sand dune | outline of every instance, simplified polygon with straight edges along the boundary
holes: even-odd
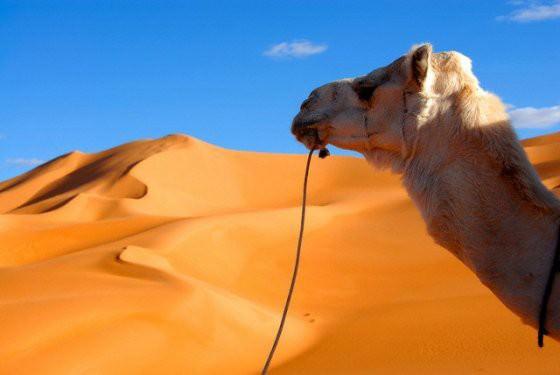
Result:
[[[275,334],[291,272],[298,229],[302,175],[306,156],[239,152],[223,149],[180,134],[157,139],[133,142],[97,154],[69,153],[0,185],[0,373],[13,374],[128,373],[157,374],[209,373],[247,374],[259,372]],[[558,373],[560,344],[547,339],[544,350],[537,349],[535,332],[502,306],[465,267],[428,237],[421,219],[394,175],[373,171],[362,159],[334,156],[325,160],[314,159],[311,169],[308,216],[300,275],[288,323],[270,373],[280,374],[421,373]],[[549,188],[560,186],[560,133],[525,141],[526,150]]]

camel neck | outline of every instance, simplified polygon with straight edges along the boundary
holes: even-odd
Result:
[[[538,322],[539,309],[555,250],[558,233],[558,207],[543,207],[542,202],[558,203],[552,193],[543,186],[526,158],[514,167],[528,169],[514,173],[535,179],[523,182],[525,187],[533,190],[520,193],[516,183],[511,180],[511,175],[496,169],[495,160],[479,149],[469,150],[467,144],[458,152],[451,144],[437,149],[431,149],[432,153],[437,153],[439,162],[435,162],[433,157],[423,158],[421,154],[410,160],[404,171],[404,184],[427,224],[428,231],[436,242],[450,251],[474,272],[479,278],[500,300],[526,323],[536,327]],[[560,293],[556,282],[549,309],[549,319],[558,322],[558,309],[552,306]],[[560,326],[550,328],[553,334],[560,330]],[[535,196],[538,202],[530,201],[526,196]]]

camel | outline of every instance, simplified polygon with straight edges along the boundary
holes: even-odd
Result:
[[[434,53],[430,43],[413,47],[408,53],[389,64],[363,76],[335,81],[315,89],[303,103],[292,124],[292,134],[309,148],[321,148],[329,144],[361,153],[376,168],[388,168],[402,176],[402,183],[421,214],[428,232],[437,243],[448,250],[477,275],[481,282],[527,325],[537,328],[542,299],[553,261],[559,234],[560,202],[542,183],[529,161],[510,124],[505,106],[496,95],[482,89],[472,71],[470,59],[456,51]],[[545,326],[550,337],[560,340],[560,280],[559,276],[553,284]]]

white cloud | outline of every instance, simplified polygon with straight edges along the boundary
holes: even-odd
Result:
[[[274,58],[290,57],[295,58],[304,58],[309,56],[318,54],[322,53],[327,50],[328,46],[325,44],[316,44],[310,41],[306,40],[296,40],[298,41],[287,42],[283,42],[272,46],[262,54],[266,56]]]
[[[514,11],[508,15],[498,17],[497,20],[508,20],[516,22],[529,22],[547,20],[560,18],[560,0],[556,0],[545,5],[541,2],[523,2],[524,7]]]
[[[11,165],[18,166],[22,166],[29,167],[36,166],[40,164],[42,164],[46,161],[40,159],[34,158],[8,158],[7,160],[6,158],[6,163]]]
[[[547,128],[560,123],[560,104],[555,106],[542,108],[525,107],[521,108],[514,108],[509,111],[510,118],[513,126],[517,128],[530,128],[534,129],[543,128]]]

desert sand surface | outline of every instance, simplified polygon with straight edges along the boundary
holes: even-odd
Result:
[[[137,141],[95,154],[71,152],[0,185],[0,374],[254,374],[260,371],[276,332],[292,270],[299,223],[302,178],[306,156],[230,151],[181,134],[158,139]],[[311,167],[306,228],[300,273],[287,325],[270,372],[274,374],[437,374],[484,373],[547,374],[560,373],[560,344],[546,338],[544,350],[536,348],[536,332],[519,321],[462,264],[428,237],[423,222],[395,176],[373,170],[362,158],[333,156],[324,160],[314,159]],[[528,153],[548,188],[557,188],[560,182],[560,134],[524,141]]]

